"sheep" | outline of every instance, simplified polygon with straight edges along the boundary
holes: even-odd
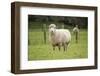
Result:
[[[73,32],[75,36],[76,42],[77,43],[78,43],[79,35],[79,29],[77,24],[73,29]]]
[[[55,48],[57,45],[60,52],[61,45],[63,47],[64,51],[68,49],[67,48],[71,40],[71,35],[68,29],[64,30],[66,29],[56,29],[56,25],[54,24],[50,24],[49,27],[49,35],[50,41],[53,47],[53,50],[55,50]]]

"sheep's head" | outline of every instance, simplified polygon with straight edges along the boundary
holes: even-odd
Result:
[[[54,24],[50,24],[49,26],[49,30],[51,28],[56,28],[56,25]]]
[[[49,32],[52,34],[50,35],[54,35],[56,30],[56,25],[54,24],[50,24],[49,27]]]

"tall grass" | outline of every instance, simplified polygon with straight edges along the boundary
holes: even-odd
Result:
[[[55,51],[53,51],[51,44],[50,45],[48,38],[49,40],[48,35],[48,31],[45,33],[47,34],[46,37],[47,35],[46,39],[46,43],[45,45],[44,40],[43,31],[40,29],[32,29],[34,30],[30,29],[32,30],[29,29],[29,36],[28,34],[29,38],[28,53],[28,60],[45,60],[60,59],[72,59],[87,58],[88,56],[88,47],[87,43],[88,45],[87,41],[88,43],[87,38],[88,40],[87,30],[85,30],[81,29],[79,35],[79,39],[78,43],[75,43],[75,39],[73,33],[72,35],[72,39],[70,44],[67,50],[68,51],[65,51],[64,53],[63,48],[59,51],[57,47]]]

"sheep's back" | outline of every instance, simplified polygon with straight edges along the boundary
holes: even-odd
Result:
[[[64,42],[62,43],[69,42],[71,41],[71,35],[69,31],[70,30],[64,29],[56,29],[55,39],[54,37],[55,41],[54,39],[55,43]]]

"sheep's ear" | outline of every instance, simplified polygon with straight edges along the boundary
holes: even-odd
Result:
[[[52,27],[50,26],[49,24],[48,28]]]

